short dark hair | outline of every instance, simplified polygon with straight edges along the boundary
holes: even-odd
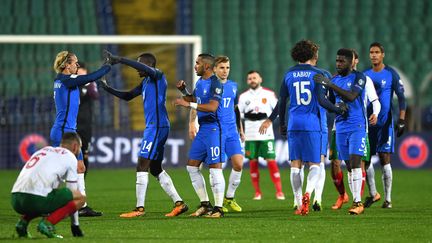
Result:
[[[382,51],[380,52],[385,53],[384,48],[382,44],[378,42],[374,42],[370,44],[369,49],[371,49],[373,47],[377,47]]]
[[[295,62],[305,63],[307,61],[312,59],[317,56],[317,54],[319,47],[318,45],[310,40],[302,40],[298,42],[297,42],[291,50],[291,56]]]
[[[358,59],[359,57],[358,53],[353,47],[351,50],[353,54],[355,59]]]
[[[261,77],[261,73],[259,71],[255,70],[251,70],[247,72],[247,75],[255,73],[259,74]]]
[[[77,133],[73,132],[67,132],[62,135],[61,144],[72,144],[74,142],[81,143],[81,139],[79,135]]]
[[[346,57],[351,63],[354,55],[352,49],[344,48],[342,48],[337,51],[337,55]]]
[[[207,63],[211,65],[211,67],[213,67],[215,62],[215,58],[212,54],[208,53],[202,53],[197,56],[199,57],[205,61]]]
[[[148,64],[152,67],[156,67],[156,59],[155,55],[154,55],[151,53],[143,53],[141,54],[140,54],[138,58],[141,59],[142,59],[142,61]]]

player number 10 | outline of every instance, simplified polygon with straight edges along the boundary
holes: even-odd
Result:
[[[210,147],[211,151],[212,157],[218,157],[220,154],[220,148],[218,147]]]

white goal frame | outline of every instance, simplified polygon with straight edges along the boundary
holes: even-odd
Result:
[[[0,44],[53,44],[57,43],[74,44],[192,44],[192,67],[195,65],[195,59],[202,51],[202,40],[201,36],[195,35],[116,35],[118,36],[112,35],[0,35]],[[197,78],[194,69],[192,68],[192,76],[194,83]]]

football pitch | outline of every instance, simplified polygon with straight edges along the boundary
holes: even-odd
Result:
[[[328,168],[323,197],[323,212],[310,212],[308,216],[294,215],[292,209],[293,199],[289,177],[289,169],[282,169],[281,174],[286,200],[282,201],[276,200],[275,193],[267,169],[261,168],[260,173],[263,198],[260,202],[252,200],[253,192],[248,169],[245,170],[236,197],[237,202],[244,208],[242,213],[226,213],[223,219],[196,218],[187,217],[193,211],[199,202],[185,168],[167,169],[184,201],[189,205],[189,211],[175,218],[167,218],[163,215],[170,211],[173,205],[170,198],[165,194],[159,184],[153,177],[149,178],[146,203],[146,213],[143,217],[128,219],[119,218],[119,214],[135,208],[135,175],[134,168],[128,169],[90,170],[86,182],[89,206],[104,212],[104,216],[91,218],[80,218],[80,225],[86,236],[79,241],[98,242],[134,242],[157,241],[166,242],[170,241],[247,242],[268,242],[272,241],[285,242],[432,242],[432,209],[430,208],[432,200],[432,170],[393,170],[392,209],[381,209],[383,199],[366,210],[364,214],[357,216],[348,215],[348,204],[338,211],[330,209],[337,196]],[[0,171],[1,194],[0,209],[0,241],[17,241],[14,226],[18,219],[10,204],[10,191],[19,171]],[[57,225],[57,232],[65,237],[64,241],[76,240],[70,234],[70,219],[65,219]],[[35,240],[48,240],[35,230],[38,218],[28,227]],[[383,195],[380,169],[376,167],[376,178],[378,191]],[[211,191],[208,185],[208,170],[204,170],[209,194],[213,203]],[[230,170],[226,169],[225,174],[227,179]]]

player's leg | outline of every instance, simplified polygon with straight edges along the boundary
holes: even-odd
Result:
[[[296,208],[295,214],[301,214],[302,198],[303,193],[302,192],[302,183],[300,173],[302,167],[301,154],[302,145],[297,137],[298,137],[297,132],[288,132],[287,137],[288,143],[289,155],[291,160],[290,167],[291,167],[290,172],[290,180],[294,198],[297,209]]]
[[[381,197],[376,188],[374,167],[372,163],[371,162],[368,168],[367,164],[365,167],[366,171],[366,179],[369,189],[369,196],[365,200],[364,206],[366,207],[370,207],[374,202],[379,201]],[[369,126],[368,135],[368,139],[370,148],[370,152],[371,156],[376,154],[377,150],[379,135],[381,128],[374,126],[370,127]]]
[[[366,148],[366,131],[354,131],[356,132],[351,132],[348,138],[349,148],[349,160],[345,162],[347,162],[347,167],[351,172],[352,187],[351,189],[353,197],[353,204],[348,213],[357,215],[362,213],[364,211],[364,207],[361,201],[362,174],[361,163],[361,159],[365,152],[364,151]]]
[[[21,216],[18,222],[16,223],[15,228],[18,235],[18,237],[32,238],[31,234],[27,230],[29,222],[35,218],[40,216],[40,213],[33,209],[34,205],[33,203],[26,203],[28,195],[29,194],[16,193],[12,193],[11,198],[11,203],[14,210],[21,215]]]
[[[222,135],[222,131],[212,129],[211,132],[206,132],[208,133],[207,142],[207,157],[206,162],[209,166],[209,180],[211,188],[214,198],[214,206],[212,211],[206,217],[219,218],[224,216],[222,206],[223,208],[223,204],[225,192],[225,179],[223,174],[222,165],[227,160],[226,155],[223,151],[225,151],[226,139],[227,138]]]
[[[349,199],[349,197],[345,189],[342,169],[341,168],[341,160],[339,160],[339,156],[338,149],[336,141],[336,131],[332,131],[331,135],[330,152],[329,158],[331,162],[331,173],[333,181],[334,184],[339,194],[339,195],[336,201],[332,207],[332,209],[339,209],[341,208],[343,204],[348,203]]]
[[[212,206],[209,200],[209,197],[206,188],[206,184],[203,176],[199,167],[206,158],[207,154],[207,146],[203,139],[204,134],[203,128],[200,128],[195,138],[192,142],[191,147],[189,153],[189,159],[186,167],[194,189],[200,201],[200,205],[194,213],[189,215],[193,217],[197,217],[206,214],[212,210]]]
[[[273,139],[269,140],[261,141],[259,142],[258,151],[258,157],[260,157],[265,158],[270,175],[272,181],[276,190],[276,199],[281,200],[285,200],[285,196],[283,192],[282,191],[282,186],[279,169],[277,163],[275,159],[276,158],[275,151],[275,144]]]
[[[394,151],[394,133],[393,122],[390,118],[389,120],[383,127],[378,134],[378,141],[377,150],[381,166],[382,166],[382,180],[384,188],[384,196],[385,200],[381,208],[392,208],[391,198],[392,182],[393,177],[391,165],[390,161],[391,155]]]
[[[231,160],[232,165],[232,169],[230,175],[227,189],[226,194],[224,199],[223,208],[224,212],[228,212],[229,209],[234,210],[232,211],[238,212],[242,211],[241,206],[236,202],[235,197],[235,193],[241,181],[241,177],[242,173],[244,157],[243,156],[244,153],[241,145],[241,141],[237,131],[227,138],[226,143],[225,150],[227,155]]]
[[[261,192],[259,184],[259,179],[260,177],[258,160],[257,151],[258,141],[246,141],[245,144],[245,157],[249,159],[250,176],[251,178],[252,184],[255,190],[254,200],[261,200],[262,195]]]
[[[38,225],[37,228],[38,231],[50,238],[62,238],[61,235],[56,234],[54,225],[55,225],[63,219],[69,215],[73,215],[71,228],[73,236],[83,236],[78,224],[78,217],[75,212],[83,206],[86,200],[84,195],[79,192],[81,191],[75,190],[71,191],[70,189],[66,188],[62,188],[60,189],[54,190],[46,196],[43,206],[39,206],[44,214],[49,214],[49,216],[41,220]],[[35,206],[36,205],[41,202],[35,202]]]
[[[326,173],[325,170],[325,155],[321,154],[321,161],[319,165],[320,167],[320,174],[317,182],[315,188],[314,200],[313,207],[314,211],[321,211],[322,207],[322,195],[325,182]]]
[[[314,202],[313,207],[314,211],[321,211],[322,206],[321,208],[322,195],[325,182],[326,175],[325,168],[325,160],[327,156],[328,142],[328,133],[326,128],[324,133],[323,131],[321,137],[321,155],[320,172],[320,176],[316,185],[314,197]]]
[[[319,165],[321,161],[321,132],[302,132],[298,138],[301,142],[302,146],[301,155],[303,161],[308,161],[309,171],[307,178],[306,189],[304,194],[302,198],[302,215],[307,215],[309,211],[310,199],[311,194],[315,189],[319,179],[321,171]]]

